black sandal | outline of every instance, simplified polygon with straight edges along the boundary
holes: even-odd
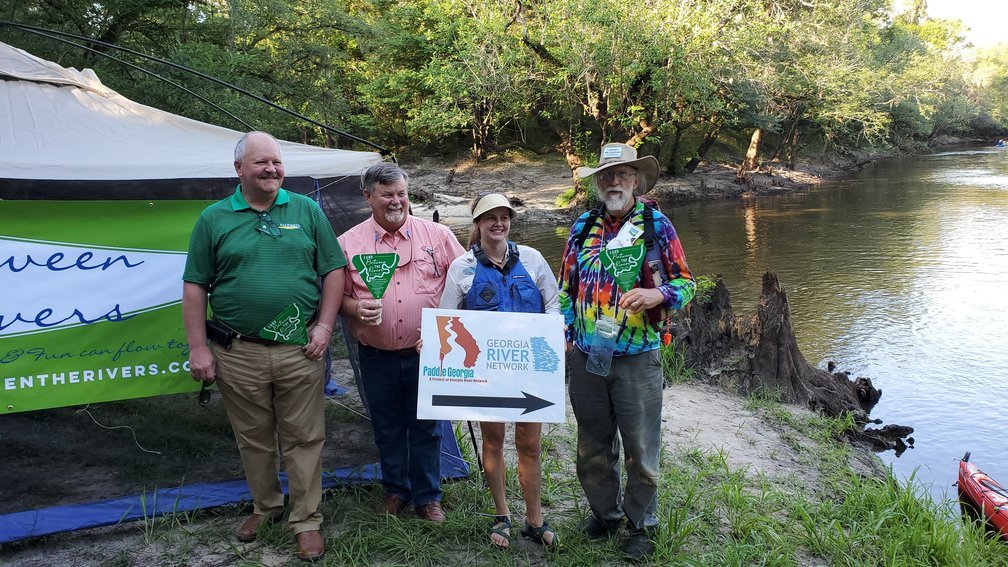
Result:
[[[541,526],[537,527],[530,526],[526,520],[525,525],[521,532],[523,536],[540,545],[548,549],[558,549],[560,546],[559,534],[552,528],[548,522],[544,520]],[[547,540],[544,536],[547,534],[552,534],[551,540]]]
[[[491,536],[491,543],[499,549],[506,549],[510,546],[511,536],[510,532],[511,526],[511,521],[509,516],[499,515],[501,516],[493,516],[493,522],[491,525],[489,532]],[[492,539],[493,534],[499,536],[506,541],[506,545],[500,545]]]

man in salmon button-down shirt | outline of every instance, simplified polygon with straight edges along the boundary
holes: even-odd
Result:
[[[408,175],[394,163],[379,163],[369,168],[363,176],[363,195],[372,210],[372,216],[341,235],[338,240],[347,257],[347,283],[340,313],[349,321],[351,334],[357,339],[362,382],[379,453],[385,497],[378,513],[396,515],[412,503],[419,518],[440,523],[446,518],[441,507],[440,466],[441,437],[437,420],[417,420],[417,398],[420,356],[415,347],[418,342],[422,308],[438,308],[449,264],[464,252],[455,235],[445,226],[413,217],[409,212]],[[352,260],[358,254],[394,253],[399,254],[399,261],[382,299],[374,299]]]

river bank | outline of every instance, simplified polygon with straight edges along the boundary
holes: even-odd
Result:
[[[411,202],[415,214],[430,219],[436,209],[440,221],[454,226],[469,224],[468,207],[471,199],[481,192],[502,192],[511,198],[518,212],[518,223],[558,224],[568,223],[586,209],[579,203],[564,207],[557,200],[573,188],[571,172],[565,160],[558,154],[537,155],[519,152],[503,152],[477,163],[466,157],[451,159],[434,157],[408,156],[400,158],[399,163],[410,175]],[[845,175],[889,155],[867,155],[847,158],[824,158],[799,162],[793,171],[778,163],[766,164],[759,170],[748,175],[745,183],[736,183],[737,164],[701,162],[695,172],[674,176],[662,175],[646,197],[673,204],[707,200],[720,200],[784,194],[817,186],[824,181]]]

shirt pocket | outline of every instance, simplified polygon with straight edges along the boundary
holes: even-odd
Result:
[[[421,252],[414,257],[412,262],[415,266],[413,275],[414,287],[414,293],[421,295],[439,295],[443,291],[446,267],[442,266],[438,263],[426,252]],[[439,250],[435,250],[435,256],[438,256]]]

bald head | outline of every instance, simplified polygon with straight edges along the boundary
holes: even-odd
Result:
[[[269,140],[276,146],[277,153],[280,154],[280,148],[279,144],[273,136],[268,133],[260,131],[251,131],[244,134],[236,144],[234,152],[234,158],[235,162],[240,162],[245,156],[247,143],[251,139],[260,139],[260,141]]]
[[[255,131],[244,134],[236,146],[234,166],[239,178],[243,195],[249,204],[271,205],[281,187],[284,177],[284,170],[279,143],[269,133]]]

